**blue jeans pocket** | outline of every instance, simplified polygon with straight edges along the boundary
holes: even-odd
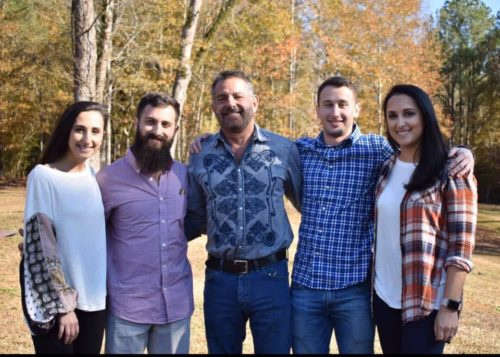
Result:
[[[259,269],[258,272],[259,273],[266,276],[268,278],[272,279],[281,280],[285,279],[288,280],[288,271],[287,260],[286,260],[271,264]]]

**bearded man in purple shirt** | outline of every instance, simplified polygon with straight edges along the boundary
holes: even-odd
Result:
[[[169,151],[178,128],[179,105],[173,98],[161,93],[148,93],[140,101],[137,112],[135,141],[124,157],[101,170],[97,175],[105,209],[107,228],[107,275],[108,315],[106,331],[106,353],[144,353],[145,349],[150,353],[189,353],[190,319],[194,309],[192,273],[190,264],[187,258],[187,242],[184,232],[184,217],[186,213],[188,184],[187,169],[185,165],[172,159]]]

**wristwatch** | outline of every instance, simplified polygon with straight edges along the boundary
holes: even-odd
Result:
[[[444,298],[442,299],[442,303],[441,305],[453,311],[460,311],[462,307],[462,301],[460,300],[456,300]]]

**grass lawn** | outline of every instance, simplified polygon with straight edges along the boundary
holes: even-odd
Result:
[[[488,205],[480,205],[474,262],[475,266],[474,270],[467,278],[464,295],[465,304],[458,333],[452,343],[446,346],[444,353],[491,354],[500,352],[500,297],[498,281],[500,277],[500,228],[500,206]],[[17,245],[21,240],[20,235],[8,238],[0,238],[0,260],[2,267],[0,274],[0,308],[2,315],[0,322],[0,353],[6,354],[33,353],[30,336],[22,318],[18,277],[18,265],[20,260]],[[192,319],[191,336],[191,353],[207,353],[204,333],[202,296],[203,294],[205,250],[205,239],[201,238],[189,243],[189,257],[193,268],[194,278],[195,312]],[[22,224],[24,197],[24,187],[0,186],[0,230],[17,230]],[[292,208],[288,208],[289,215],[296,235],[301,216]],[[253,353],[251,335],[248,331],[244,347],[244,353]],[[296,239],[290,249],[290,270],[292,265],[296,246]],[[331,353],[337,352],[334,336],[331,342]],[[380,353],[380,348],[376,339],[375,352]]]

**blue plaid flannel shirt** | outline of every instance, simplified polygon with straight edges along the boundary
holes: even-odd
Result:
[[[368,277],[371,263],[374,232],[373,212],[375,197],[374,191],[381,165],[392,155],[393,150],[384,137],[372,134],[363,135],[356,124],[352,133],[340,146],[325,145],[322,132],[317,138],[302,138],[297,140],[301,161],[303,176],[302,220],[300,225],[298,245],[293,267],[292,282],[313,289],[332,290],[341,289],[365,281]]]

